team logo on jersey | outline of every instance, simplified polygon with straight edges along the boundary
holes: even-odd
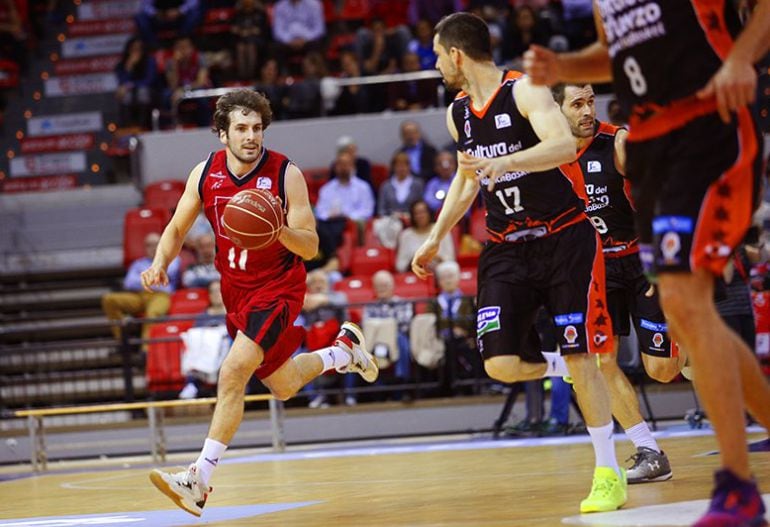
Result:
[[[259,176],[256,183],[256,188],[259,189],[263,189],[270,190],[272,187],[272,181],[269,177]]]
[[[680,236],[677,232],[669,231],[664,234],[661,239],[660,246],[665,265],[671,265],[678,264],[680,260],[677,255],[681,249],[681,241]]]
[[[594,173],[601,172],[602,168],[601,162],[599,161],[588,161],[587,164],[587,172],[590,173]]]
[[[498,306],[490,306],[479,309],[477,315],[477,338],[480,339],[485,334],[493,331],[497,331],[501,329],[500,318],[500,314],[501,308]]]
[[[565,327],[563,335],[567,343],[566,347],[575,347],[577,346],[576,342],[578,337],[578,331],[574,325],[569,325]]]
[[[466,136],[466,137],[470,137],[471,133],[471,126],[469,121],[467,120],[466,119],[464,126],[464,132]]]
[[[664,341],[664,336],[660,333],[655,333],[652,338],[652,342],[654,347],[653,349],[660,350],[662,345]]]
[[[209,174],[210,177],[220,179],[224,179],[227,177],[220,171],[218,172],[213,172]]]
[[[496,129],[500,129],[512,126],[511,125],[511,119],[509,114],[502,113],[504,114],[499,114],[495,115],[495,123]]]

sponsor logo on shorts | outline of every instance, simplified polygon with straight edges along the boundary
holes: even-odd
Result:
[[[272,182],[270,178],[262,176],[261,176],[257,178],[256,188],[259,189],[263,189],[270,190],[272,187]]]
[[[641,327],[650,331],[663,333],[667,331],[667,323],[658,323],[654,322],[644,319],[640,319],[639,323]]]
[[[599,161],[588,161],[587,166],[587,172],[592,173],[594,173],[601,172],[602,168],[601,162]]]
[[[480,339],[485,334],[493,331],[497,331],[501,330],[500,317],[501,308],[498,306],[490,306],[479,309],[477,316],[477,338]]]
[[[661,332],[660,334],[659,332],[654,334],[652,338],[652,342],[654,347],[652,349],[659,351],[662,351],[662,345],[664,341],[664,337]]]
[[[659,234],[671,231],[681,233],[693,233],[693,222],[692,218],[681,216],[661,216],[653,219],[653,234]]]
[[[677,232],[669,231],[662,236],[660,244],[661,253],[663,257],[663,263],[666,265],[674,265],[678,264],[682,261],[678,256],[681,249],[681,241],[680,236]]]
[[[495,123],[496,129],[500,129],[512,126],[511,125],[511,119],[509,115],[505,113],[495,115]]]
[[[603,347],[606,342],[607,342],[608,338],[608,337],[605,333],[601,331],[597,331],[594,335],[593,340],[595,346],[599,348]]]
[[[584,323],[584,317],[583,313],[572,313],[554,316],[554,321],[555,325],[560,327],[565,326],[572,324],[580,324]]]
[[[574,325],[567,325],[564,330],[563,334],[567,344],[563,347],[568,348],[573,348],[579,346],[576,342],[578,337],[578,332]]]

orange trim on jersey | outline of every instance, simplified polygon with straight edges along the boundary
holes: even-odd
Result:
[[[486,102],[483,108],[478,111],[474,109],[472,101],[468,104],[468,106],[473,114],[479,119],[483,119],[488,109],[497,96],[504,84],[509,80],[514,80],[523,76],[523,73],[515,70],[506,71],[501,82],[491,97]],[[461,90],[455,98],[457,100],[468,96],[469,95],[465,92]]]
[[[725,0],[691,0],[696,16],[708,42],[716,54],[724,61],[727,57],[733,45],[733,39],[728,31],[724,16],[725,4]]]
[[[702,204],[700,215],[694,234],[690,260],[691,269],[707,269],[715,275],[721,274],[734,249],[739,245],[751,223],[754,187],[754,166],[759,150],[755,133],[754,122],[748,109],[742,107],[737,113],[739,154],[734,164],[714,182],[709,186]]]
[[[587,206],[589,202],[585,187],[585,178],[578,160],[580,156],[578,154],[578,159],[570,163],[559,166],[558,168],[562,173],[570,182],[575,193],[584,203]]]
[[[637,142],[650,140],[667,134],[684,126],[694,119],[716,112],[717,105],[715,98],[704,100],[697,99],[694,95],[686,98],[675,101],[665,106],[661,106],[652,104],[635,107],[629,120],[629,131],[628,142]]]
[[[597,231],[595,234],[596,253],[594,259],[589,290],[587,296],[587,306],[585,326],[586,330],[587,346],[590,353],[608,353],[613,351],[613,333],[611,321],[607,308],[606,293],[605,265],[601,239]]]

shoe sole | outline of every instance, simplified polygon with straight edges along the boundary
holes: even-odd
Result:
[[[163,478],[163,473],[156,469],[150,472],[149,477],[154,486],[173,501],[177,506],[189,513],[197,517],[201,517],[201,512],[193,510],[186,506],[183,501],[170,487]]]
[[[354,333],[359,342],[359,346],[363,352],[374,366],[374,375],[368,378],[363,371],[359,373],[364,380],[370,383],[376,382],[379,374],[379,367],[376,358],[368,351],[363,333],[360,327],[356,324],[348,321],[342,324],[341,329],[346,329]]]
[[[653,478],[628,479],[627,482],[629,484],[639,484],[666,481],[672,478],[673,472],[671,471],[666,474]]]
[[[621,509],[626,502],[620,504],[611,508],[609,507],[588,507],[584,508],[582,505],[580,508],[580,514],[588,513],[605,512],[610,512]]]

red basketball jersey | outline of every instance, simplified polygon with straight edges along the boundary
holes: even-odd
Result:
[[[255,295],[264,299],[266,304],[277,298],[302,299],[305,292],[305,269],[301,258],[277,241],[263,249],[249,250],[236,246],[227,235],[222,225],[225,206],[236,193],[249,188],[265,189],[280,198],[286,218],[286,199],[284,185],[285,173],[290,162],[286,156],[274,151],[263,149],[260,159],[253,170],[241,177],[236,177],[227,167],[225,150],[220,150],[209,155],[200,180],[198,189],[206,217],[213,227],[216,239],[216,266],[221,275],[223,294],[228,311],[238,308],[227,304],[228,298],[243,297],[232,290],[250,290]]]

